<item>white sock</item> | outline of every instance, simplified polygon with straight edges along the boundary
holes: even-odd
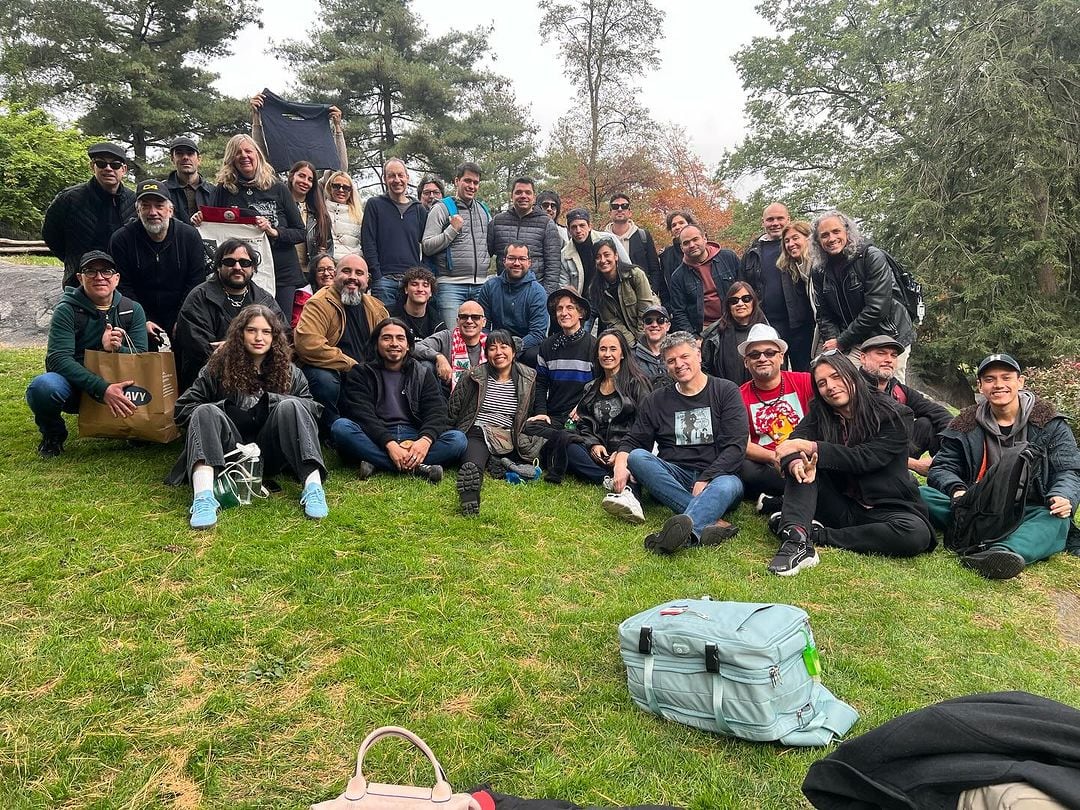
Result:
[[[317,469],[311,472],[306,478],[304,482],[304,488],[311,484],[316,484],[321,485],[321,472]]]
[[[193,490],[196,495],[208,491],[212,492],[214,479],[214,471],[212,467],[204,464],[198,464],[193,469],[191,474]]]

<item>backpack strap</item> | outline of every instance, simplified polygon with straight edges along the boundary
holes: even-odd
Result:
[[[441,200],[447,209],[448,213],[451,217],[458,213],[458,208],[455,199],[451,196],[446,196]]]
[[[118,325],[126,331],[130,331],[134,315],[134,301],[122,295],[117,305]],[[76,335],[80,334],[85,328],[89,318],[88,312],[80,307],[73,307],[74,319],[74,330]]]

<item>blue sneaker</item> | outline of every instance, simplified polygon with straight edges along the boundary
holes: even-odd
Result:
[[[220,504],[214,497],[211,490],[196,493],[190,511],[190,526],[194,529],[207,529],[212,528],[216,525]]]
[[[309,518],[318,520],[327,517],[329,512],[324,490],[320,483],[310,483],[304,489],[300,498],[300,502],[304,509],[305,515]]]

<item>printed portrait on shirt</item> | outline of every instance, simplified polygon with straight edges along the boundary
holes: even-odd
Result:
[[[680,446],[712,444],[714,440],[712,425],[711,410],[707,407],[692,409],[675,412],[675,432],[676,444]]]

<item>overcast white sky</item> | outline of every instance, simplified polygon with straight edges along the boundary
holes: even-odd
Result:
[[[744,93],[729,57],[754,36],[770,33],[763,20],[755,13],[753,0],[731,0],[720,2],[653,0],[665,12],[664,37],[659,44],[663,67],[641,81],[644,104],[659,122],[674,121],[685,126],[698,152],[710,166],[742,138]],[[540,12],[530,3],[484,0],[413,0],[412,8],[426,23],[430,34],[439,35],[451,29],[466,30],[482,25],[494,25],[490,43],[495,58],[494,69],[512,80],[519,103],[529,106],[534,120],[539,126],[542,146],[546,146],[551,125],[567,108],[573,91],[560,70],[556,45],[544,45],[538,31]],[[212,66],[222,74],[218,89],[232,96],[245,97],[265,87],[287,94],[291,78],[284,65],[272,57],[270,45],[308,33],[316,17],[317,0],[262,0],[264,29],[248,29],[236,40],[235,55]]]

